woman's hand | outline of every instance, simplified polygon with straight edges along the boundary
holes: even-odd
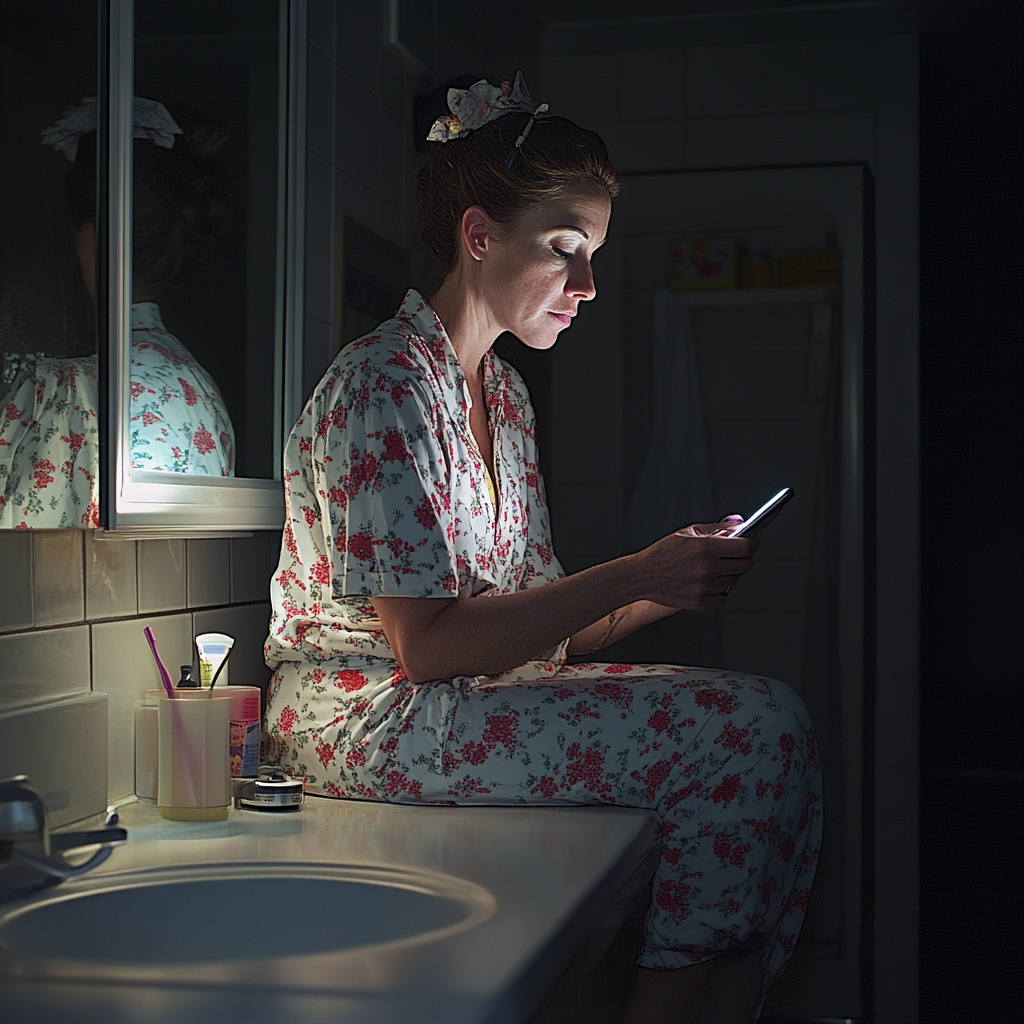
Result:
[[[659,541],[633,556],[636,561],[646,599],[662,606],[678,609],[699,609],[722,607],[743,574],[753,567],[753,556],[759,545],[759,537],[730,538],[726,534],[743,520],[738,516],[730,516],[718,523],[691,525]]]

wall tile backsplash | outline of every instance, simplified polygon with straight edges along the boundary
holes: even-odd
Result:
[[[197,632],[224,631],[236,639],[229,670],[231,682],[265,687],[270,675],[261,655],[269,623],[269,581],[279,553],[280,533],[271,532],[231,539],[121,541],[101,539],[84,530],[0,533],[0,560],[5,572],[0,606],[0,777],[26,773],[46,800],[53,825],[65,824],[98,812],[108,803],[132,795],[134,779],[133,722],[135,703],[145,691],[162,685],[142,629],[152,625],[164,663],[176,679],[181,665],[195,662],[193,639]]]

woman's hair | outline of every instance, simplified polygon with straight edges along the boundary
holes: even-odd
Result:
[[[223,174],[216,154],[228,137],[223,125],[207,116],[182,111],[174,116],[183,131],[169,150],[146,139],[135,139],[133,150],[133,292],[148,298],[157,297],[200,257],[206,240],[218,229],[227,213],[228,198]],[[81,137],[77,156],[66,182],[67,197],[75,228],[96,218],[96,132]]]
[[[510,168],[505,161],[529,121],[529,115],[518,111],[507,114],[464,136],[442,143],[426,143],[427,160],[417,173],[417,194],[421,210],[420,237],[436,268],[445,275],[455,268],[459,258],[461,217],[468,207],[479,204],[496,223],[508,224],[524,211],[553,198],[579,183],[592,183],[605,189],[612,198],[618,194],[623,180],[611,165],[605,145],[597,134],[581,128],[565,118],[555,116],[536,119]]]

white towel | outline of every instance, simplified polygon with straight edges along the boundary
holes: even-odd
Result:
[[[711,457],[691,311],[682,301],[685,297],[660,288],[654,295],[652,350],[654,413],[652,434],[638,481],[631,497],[625,520],[625,538],[628,550],[637,550],[691,523],[713,521],[718,513],[712,470]]]

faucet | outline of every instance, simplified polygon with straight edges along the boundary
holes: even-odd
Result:
[[[31,787],[27,776],[20,775],[0,781],[0,901],[10,900],[40,889],[50,887],[93,870],[109,858],[114,845],[127,840],[127,830],[117,827],[117,813],[108,812],[104,828],[79,832],[49,834],[46,806],[40,795]],[[64,858],[64,852],[95,844],[102,844],[85,863],[73,865]]]

